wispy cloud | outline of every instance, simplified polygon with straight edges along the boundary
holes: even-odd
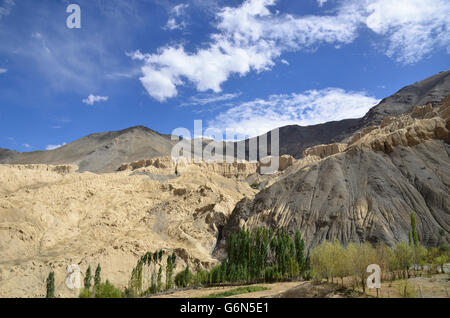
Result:
[[[398,0],[394,1],[386,0],[378,0],[374,1],[368,1],[368,5],[365,7],[367,15],[365,22],[367,27],[374,32],[385,37],[385,46],[384,51],[386,55],[401,63],[408,64],[417,63],[435,50],[441,48],[446,48],[450,54],[450,2],[446,0]]]
[[[371,96],[368,96],[366,92],[349,92],[339,88],[328,88],[320,90],[309,90],[305,92],[286,95],[272,95],[265,99],[256,99],[252,101],[242,103],[230,108],[226,111],[221,113],[212,120],[208,122],[208,127],[213,128],[217,128],[222,130],[229,129],[239,136],[254,136],[259,135],[278,127],[295,124],[304,126],[311,125],[337,120],[362,117],[369,109],[377,104],[379,100]]]
[[[0,19],[5,16],[9,15],[12,9],[15,5],[15,0],[3,0],[0,4]]]
[[[169,14],[169,18],[165,26],[164,25],[164,29],[172,31],[175,30],[179,29],[183,29],[186,27],[186,23],[184,19],[183,18],[187,9],[190,6],[187,4],[180,4],[175,6],[171,9]]]
[[[221,92],[221,85],[233,74],[245,75],[251,71],[261,72],[270,69],[274,64],[274,59],[280,56],[284,50],[297,50],[321,43],[350,43],[356,36],[353,8],[348,5],[343,5],[335,16],[310,16],[297,18],[290,15],[282,15],[272,14],[269,7],[275,4],[276,0],[249,0],[237,7],[225,7],[217,13],[217,33],[211,35],[211,41],[209,45],[192,53],[186,52],[182,45],[164,47],[159,49],[157,54],[143,54],[137,50],[131,57],[143,61],[141,82],[150,95],[161,102],[178,94],[177,86],[184,85],[186,79],[195,84],[198,91],[204,91],[211,90],[217,93]]]
[[[109,97],[107,96],[96,96],[92,94],[90,94],[87,98],[82,100],[82,102],[88,105],[94,105],[94,103],[101,102],[103,102],[108,101]]]
[[[235,99],[241,95],[241,93],[230,93],[226,94],[218,94],[220,95],[210,94],[202,96],[195,96],[191,97],[187,103],[184,103],[180,106],[190,106],[201,105],[201,106],[214,103],[218,103]]]
[[[317,0],[318,6],[321,7],[329,0]]]
[[[0,74],[6,73],[8,70],[4,68],[0,68]]]
[[[48,145],[46,146],[46,150],[54,150],[59,148],[67,144],[64,141],[62,144],[58,145]]]
[[[24,147],[28,149],[33,147],[30,146],[32,145],[30,145],[26,143],[22,145],[24,146]]]
[[[443,0],[361,0],[339,1],[334,9],[325,15],[296,16],[291,14],[273,13],[271,8],[278,0],[246,0],[240,6],[221,8],[216,15],[216,32],[211,34],[209,43],[192,52],[188,52],[183,45],[170,45],[159,48],[156,54],[146,54],[136,51],[130,57],[143,62],[141,81],[150,96],[161,102],[178,95],[178,87],[192,82],[200,92],[211,90],[216,93],[221,92],[221,85],[233,74],[244,76],[252,71],[261,72],[270,70],[285,51],[298,51],[315,49],[324,44],[330,44],[337,48],[354,41],[360,35],[360,30],[366,28],[381,36],[380,41],[383,53],[403,64],[416,63],[437,48],[446,48],[450,53],[450,2]],[[318,1],[323,5],[325,1]]]

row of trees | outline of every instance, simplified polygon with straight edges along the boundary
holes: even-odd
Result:
[[[101,278],[101,266],[102,265],[98,264],[95,271],[94,277],[92,277],[91,266],[89,265],[85,273],[84,280],[84,288],[80,292],[80,298],[89,298],[93,297],[98,298],[115,298],[121,296],[121,291],[113,286],[107,279],[105,283],[102,283]],[[94,281],[94,285],[92,285],[92,278]]]
[[[177,258],[175,253],[168,254],[164,265],[163,261],[164,251],[148,252],[140,258],[132,271],[128,286],[122,294],[126,297],[134,297],[153,294],[176,287],[206,286],[231,283],[238,284],[295,280],[302,277],[308,279],[312,277],[317,280],[324,279],[334,281],[337,277],[343,283],[347,276],[353,287],[360,285],[365,292],[367,274],[366,269],[369,264],[378,264],[382,271],[382,280],[392,280],[409,277],[413,273],[427,266],[428,270],[443,269],[444,264],[450,261],[450,250],[446,247],[427,249],[420,245],[416,228],[416,220],[414,212],[411,216],[411,230],[409,234],[409,243],[399,242],[392,248],[384,244],[372,245],[368,243],[359,244],[351,243],[345,246],[338,241],[324,242],[311,250],[308,260],[305,254],[305,243],[299,231],[292,236],[283,229],[274,230],[266,228],[259,228],[254,231],[244,229],[230,236],[226,244],[227,258],[222,263],[207,271],[201,269],[194,274],[188,266],[173,278]],[[91,286],[92,275],[90,265],[85,273],[84,288],[80,296],[89,297],[96,297],[101,294],[118,295],[117,289],[108,282],[102,285],[100,276],[101,268],[98,263],[94,279],[94,287]],[[54,272],[51,272],[47,280],[47,297],[54,297]],[[165,265],[165,283],[163,287],[163,273]]]
[[[368,243],[360,244],[349,243],[347,246],[343,246],[339,241],[329,242],[324,242],[313,249],[310,254],[310,267],[313,275],[316,280],[320,280],[325,279],[333,281],[334,278],[340,278],[344,285],[344,277],[349,277],[353,287],[360,285],[365,293],[367,275],[370,275],[366,271],[368,265],[373,264],[377,264],[381,267],[382,273],[382,280],[393,280],[407,278],[413,275],[420,274],[425,267],[430,271],[444,271],[443,265],[450,261],[450,249],[444,245],[439,248],[427,249],[420,245],[416,227],[416,218],[414,213],[411,214],[411,229],[409,232],[409,243],[399,242],[392,248],[382,243],[375,246]]]
[[[163,274],[163,261],[164,251],[160,250],[152,253],[148,252],[139,259],[136,266],[133,268],[128,286],[125,290],[125,296],[129,297],[133,297],[141,295],[145,295],[154,294],[163,290],[162,276]],[[165,288],[166,290],[174,288],[173,273],[176,263],[176,254],[172,253],[166,257],[165,284]]]
[[[254,231],[242,230],[236,234],[231,235],[227,242],[227,259],[220,264],[214,267],[210,271],[200,270],[193,275],[188,267],[183,271],[177,274],[175,282],[178,287],[197,286],[205,286],[230,283],[235,283],[240,284],[262,282],[269,282],[298,279],[306,269],[305,247],[305,243],[300,234],[300,232],[296,232],[293,238],[283,229],[279,229],[275,232],[270,229],[264,228],[259,228]]]
[[[443,273],[443,265],[450,260],[450,251],[447,247],[435,248],[428,250],[422,246],[410,245],[404,242],[399,242],[392,248],[384,244],[373,246],[369,243],[359,244],[350,243],[346,246],[341,245],[339,241],[325,242],[312,249],[310,256],[310,265],[313,275],[316,280],[320,280],[325,279],[333,281],[334,278],[340,278],[343,285],[345,277],[350,277],[351,283],[353,287],[360,285],[365,292],[367,275],[370,275],[366,271],[368,265],[373,264],[377,264],[381,267],[382,273],[382,280],[393,280],[405,278],[419,274],[427,267],[428,271],[433,271],[437,272],[439,268]]]

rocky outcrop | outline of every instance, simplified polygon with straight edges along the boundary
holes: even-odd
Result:
[[[78,297],[79,291],[65,288],[66,267],[72,264],[78,264],[84,274],[89,265],[94,267],[101,263],[103,280],[107,279],[121,288],[127,286],[131,272],[137,261],[143,254],[161,249],[168,253],[176,252],[178,258],[175,273],[185,268],[187,262],[193,270],[206,269],[218,262],[211,255],[221,228],[237,202],[245,196],[251,196],[256,192],[246,182],[224,177],[195,165],[183,167],[181,175],[161,182],[150,176],[173,174],[173,169],[160,168],[165,164],[165,160],[155,160],[154,164],[160,167],[139,168],[133,174],[128,171],[102,174],[74,172],[79,168],[74,166],[20,165],[0,165],[0,297],[45,297],[45,280],[51,270],[56,274],[56,297]]]
[[[278,170],[283,171],[294,164],[295,160],[292,156],[286,155],[279,157],[266,157],[258,162],[249,162],[245,161],[241,162],[207,162],[203,161],[199,162],[189,162],[185,160],[181,160],[175,161],[168,157],[157,158],[137,161],[135,162],[122,164],[117,171],[134,170],[151,167],[161,169],[171,169],[178,172],[183,168],[192,165],[199,167],[203,170],[218,174],[225,177],[229,178],[244,179],[253,174],[260,172],[262,166],[270,166],[273,159],[274,160],[278,160]]]
[[[412,147],[396,147],[389,155],[366,148],[355,148],[331,157],[286,176],[281,180],[258,193],[254,199],[247,198],[238,203],[224,229],[225,240],[232,233],[243,227],[252,228],[267,226],[274,228],[285,227],[292,233],[299,229],[302,233],[309,247],[313,246],[325,240],[339,239],[342,243],[355,242],[384,242],[391,245],[399,241],[407,241],[410,228],[410,215],[414,210],[418,219],[418,229],[420,240],[423,244],[433,246],[450,242],[450,173],[449,147],[443,141],[431,140]],[[224,242],[218,245],[223,246]]]
[[[314,156],[318,157],[322,159],[329,156],[339,153],[343,151],[347,148],[348,144],[335,143],[333,144],[323,145],[319,145],[311,147],[307,149],[303,152],[303,158],[307,157],[308,156]]]
[[[428,140],[439,139],[448,142],[450,137],[447,125],[448,119],[444,117],[447,116],[446,106],[442,105],[439,109],[434,109],[430,103],[428,105],[415,108],[411,114],[402,115],[397,117],[389,117],[388,120],[384,120],[380,126],[373,129],[360,138],[353,138],[355,141],[348,147],[367,147],[376,151],[382,151],[386,153],[392,152],[395,147],[404,146],[414,146]]]
[[[218,252],[224,246],[227,236],[243,227],[252,228],[263,226],[287,228],[292,234],[297,230],[301,231],[309,247],[314,246],[325,240],[337,239],[344,243],[369,241],[373,243],[382,242],[392,245],[399,241],[407,241],[410,228],[410,216],[413,211],[417,214],[419,238],[422,244],[432,246],[450,243],[450,156],[448,121],[446,117],[448,104],[442,102],[442,107],[437,110],[428,106],[414,110],[412,114],[389,118],[383,125],[372,128],[341,152],[337,145],[331,145],[328,149],[322,145],[305,152],[306,158],[317,158],[303,165],[301,160],[296,164],[298,168],[289,171],[274,183],[262,190],[252,198],[245,198],[237,204],[223,231],[224,239],[218,245]]]

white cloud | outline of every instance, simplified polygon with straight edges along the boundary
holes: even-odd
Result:
[[[223,94],[219,95],[209,94],[205,96],[198,97],[198,96],[191,97],[187,103],[182,104],[182,106],[201,105],[205,105],[213,103],[217,103],[231,100],[236,98],[240,96],[242,94],[240,93],[229,93],[227,94]]]
[[[258,99],[237,105],[218,115],[215,119],[208,122],[208,127],[213,128],[217,128],[222,130],[229,129],[239,136],[255,136],[263,134],[275,128],[287,125],[293,125],[295,124],[304,126],[311,125],[350,118],[359,118],[366,114],[368,110],[377,104],[379,100],[373,97],[369,96],[364,92],[348,92],[339,88],[328,88],[320,90],[310,90],[300,94],[280,95],[272,95],[265,99]]]
[[[99,102],[103,102],[108,101],[109,97],[105,96],[96,96],[92,94],[90,94],[87,98],[82,100],[83,103],[90,105],[94,105],[94,103]]]
[[[237,7],[225,7],[217,12],[217,32],[211,35],[210,42],[193,52],[187,52],[182,44],[162,47],[154,54],[143,54],[139,50],[130,56],[143,61],[141,81],[150,96],[162,102],[178,95],[177,87],[192,82],[200,92],[211,90],[217,93],[221,91],[221,85],[233,74],[244,76],[251,71],[260,72],[270,70],[283,52],[316,49],[319,45],[330,44],[336,48],[354,41],[357,37],[361,28],[365,27],[382,36],[381,42],[387,41],[384,53],[402,63],[416,63],[436,48],[443,47],[450,51],[450,35],[449,28],[450,2],[443,0],[354,0],[340,1],[335,9],[326,15],[295,16],[290,14],[273,13],[270,9],[278,0],[247,0]],[[172,28],[178,24],[175,20]]]
[[[169,18],[166,25],[165,25],[164,29],[172,30],[181,29],[185,28],[185,24],[184,21],[177,23],[176,19],[174,18]]]
[[[186,23],[182,18],[185,14],[186,9],[190,6],[187,4],[181,4],[174,6],[171,10],[169,16],[169,18],[164,28],[170,30],[183,29],[186,27]]]
[[[438,48],[445,48],[450,52],[450,2],[447,0],[377,0],[375,1],[369,1],[366,7],[367,17],[365,22],[368,28],[374,32],[387,38],[387,47],[385,50],[385,54],[401,63],[408,64],[416,63]]]
[[[142,69],[143,76],[139,78],[149,94],[161,102],[178,94],[177,86],[184,85],[186,80],[195,84],[198,91],[204,91],[211,90],[217,93],[221,91],[221,84],[227,80],[232,73],[243,76],[252,71],[261,72],[270,69],[274,64],[274,59],[280,56],[284,50],[298,50],[322,43],[349,43],[356,37],[355,10],[354,4],[342,5],[335,16],[307,16],[298,18],[291,15],[272,14],[269,7],[275,4],[276,0],[248,0],[238,7],[225,7],[217,13],[218,22],[217,26],[218,32],[212,35],[210,44],[194,53],[186,52],[182,45],[161,47],[156,54],[142,54],[139,50],[129,56],[141,60],[146,64]]]
[[[63,146],[67,144],[64,141],[62,144],[58,145],[48,145],[46,146],[46,150],[54,150]]]
[[[6,73],[8,70],[4,68],[0,68],[0,74]]]
[[[328,1],[326,0],[317,0],[318,6],[321,7]]]
[[[4,0],[0,7],[0,19],[5,16],[9,15],[12,9],[12,8],[15,4],[15,0]]]
[[[281,63],[286,65],[290,65],[290,64],[287,60],[283,59],[280,60]]]
[[[30,148],[32,147],[28,144],[26,143],[22,145],[26,148]]]

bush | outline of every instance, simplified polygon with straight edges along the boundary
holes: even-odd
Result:
[[[91,294],[89,290],[90,289],[84,288],[80,291],[79,298],[90,298],[91,296]]]
[[[101,283],[95,286],[94,289],[95,294],[95,298],[122,298],[122,291],[113,285],[107,280],[105,283]]]
[[[178,273],[175,277],[175,283],[177,287],[179,287],[183,288],[188,287],[191,283],[193,275],[192,274],[189,268],[189,265],[188,265],[185,270]]]
[[[417,294],[415,289],[414,286],[410,285],[407,280],[403,280],[400,284],[399,287],[399,292],[401,296],[401,297],[408,298],[413,298],[417,297]]]
[[[303,278],[308,281],[313,279],[314,275],[313,271],[311,270],[306,270],[303,275]]]

